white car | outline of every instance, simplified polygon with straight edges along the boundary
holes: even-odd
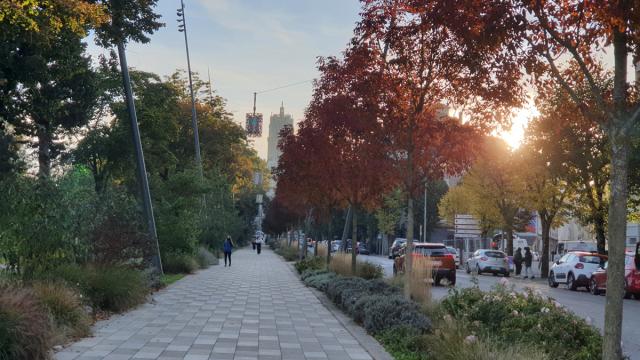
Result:
[[[453,255],[454,255],[455,264],[456,268],[459,268],[460,266],[460,261],[459,250],[453,247],[447,246],[447,250]]]
[[[592,273],[599,269],[603,263],[607,260],[606,256],[591,252],[576,251],[568,253],[563,256],[557,261],[551,267],[548,279],[549,286],[556,288],[560,284],[566,284],[567,288],[571,290],[575,290],[582,285],[588,289],[590,280]]]
[[[484,249],[479,249],[466,261],[466,272],[471,274],[471,271],[475,271],[479,275],[485,272],[493,273],[494,275],[503,274],[506,278],[510,275],[508,258],[504,252],[496,250]]]

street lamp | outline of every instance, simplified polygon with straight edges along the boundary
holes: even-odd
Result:
[[[183,33],[185,42],[188,70],[189,84],[192,108],[192,125],[194,133],[195,158],[201,178],[203,175],[203,171],[200,150],[199,135],[194,93],[193,88],[192,75],[190,63],[190,57],[188,43],[186,21],[184,9],[184,1],[181,0],[181,7],[177,9],[177,13],[178,31]]]

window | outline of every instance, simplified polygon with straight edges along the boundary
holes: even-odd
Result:
[[[559,261],[561,263],[567,262],[570,256],[572,255],[569,254],[565,254],[567,255],[562,256]]]
[[[582,263],[595,264],[600,264],[601,262],[601,258],[598,256],[582,255],[584,256],[580,256],[578,261]]]
[[[504,253],[497,251],[487,251],[486,250],[485,255],[492,258],[504,258],[506,257]]]
[[[444,256],[448,254],[448,250],[444,247],[417,247],[414,252],[426,256]]]

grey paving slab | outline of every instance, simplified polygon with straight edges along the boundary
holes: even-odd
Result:
[[[312,290],[304,286],[291,269],[280,257],[268,250],[259,255],[249,249],[242,249],[233,253],[233,267],[215,266],[192,275],[153,295],[153,301],[125,314],[95,324],[93,337],[80,340],[54,355],[55,360],[118,359],[186,360],[233,359],[369,359],[376,358],[367,351],[338,318],[335,309],[329,309]]]

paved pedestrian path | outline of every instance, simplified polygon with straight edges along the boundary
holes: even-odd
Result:
[[[54,359],[61,360],[181,359],[190,360],[227,359],[338,359],[351,360],[372,358],[356,339],[318,299],[311,290],[305,287],[282,259],[268,249],[259,255],[250,249],[241,249],[233,253],[233,267],[218,265],[188,277],[153,295],[153,301],[125,314],[116,316],[96,324],[94,337],[84,339],[57,353]]]

